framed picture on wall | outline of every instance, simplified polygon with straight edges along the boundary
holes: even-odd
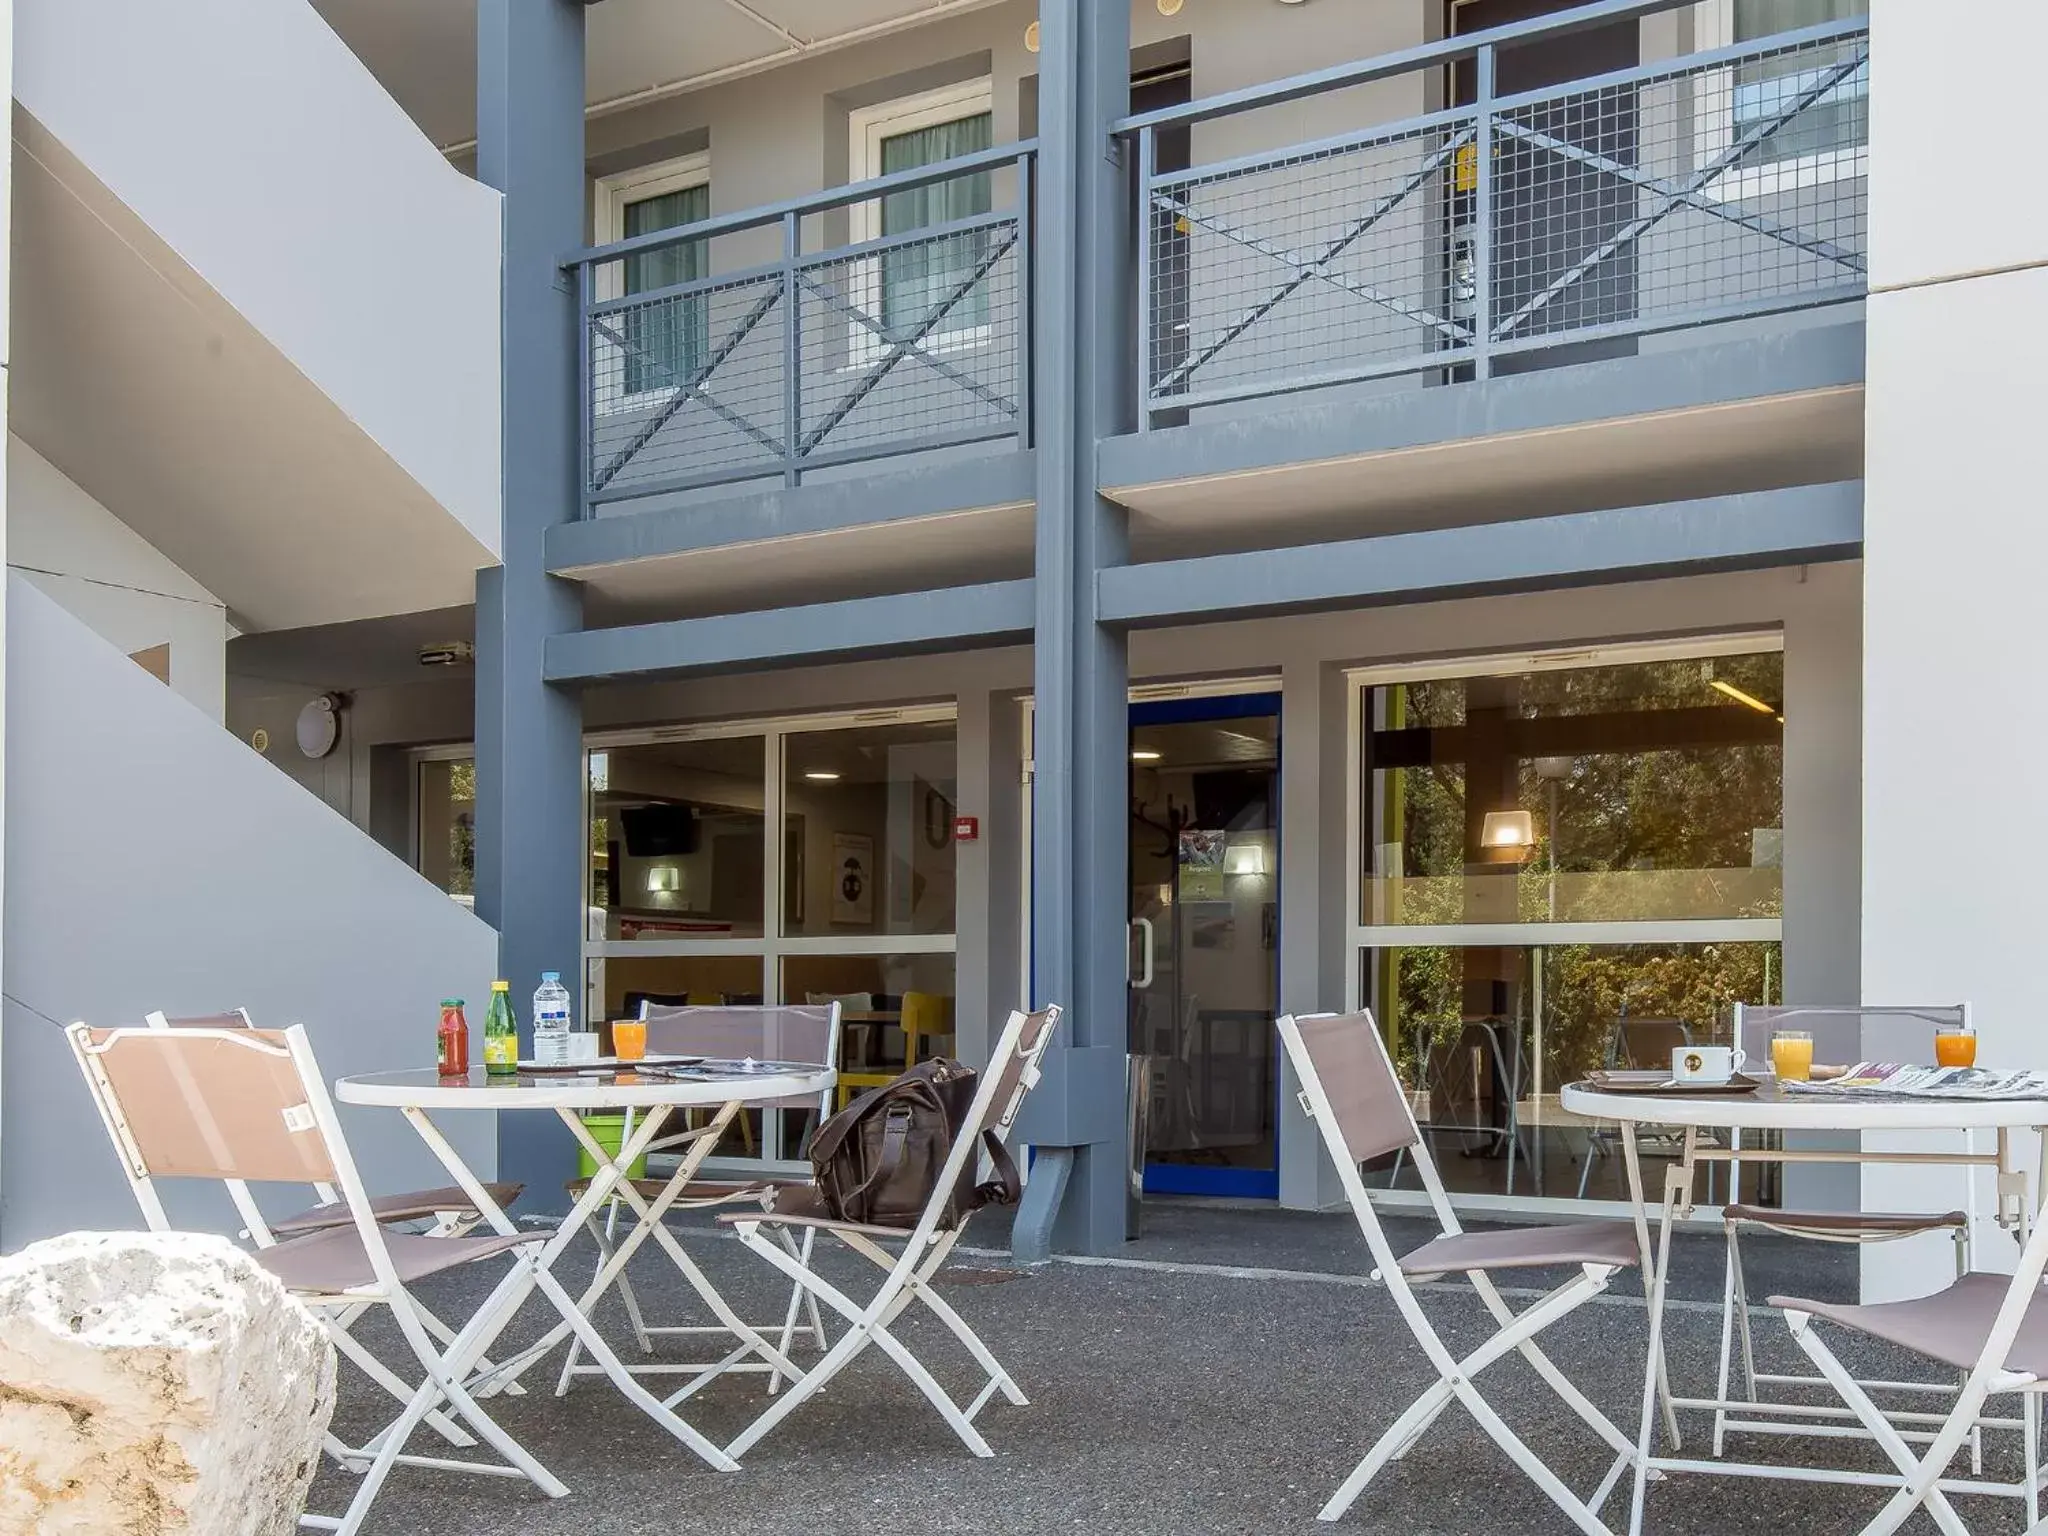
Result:
[[[872,838],[861,834],[835,833],[833,837],[833,894],[831,919],[834,924],[867,925],[872,923],[874,910],[874,863]]]

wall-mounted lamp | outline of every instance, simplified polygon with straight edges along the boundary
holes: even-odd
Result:
[[[1163,753],[1153,749],[1139,748],[1131,752],[1132,761],[1142,763],[1152,763],[1160,761]]]
[[[1257,842],[1232,844],[1226,852],[1225,871],[1227,876],[1264,876],[1266,869],[1263,845]]]
[[[1499,851],[1525,852],[1535,846],[1535,837],[1532,813],[1525,810],[1491,811],[1485,814],[1481,836],[1481,844],[1484,849]]]
[[[837,782],[841,776],[838,771],[815,769],[804,772],[804,777],[807,781],[823,783]]]
[[[682,888],[682,872],[677,866],[650,866],[646,876],[646,888],[649,893],[664,894],[678,894]]]
[[[1040,24],[1035,20],[1027,25],[1024,34],[1024,42],[1028,52],[1036,55],[1040,50],[1041,40]]]

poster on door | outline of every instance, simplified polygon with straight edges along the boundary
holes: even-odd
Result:
[[[833,837],[833,895],[831,921],[836,924],[867,925],[872,923],[874,907],[873,880],[873,839],[865,835],[835,833]]]

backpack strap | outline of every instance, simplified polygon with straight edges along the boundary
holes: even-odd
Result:
[[[982,1134],[983,1145],[989,1155],[994,1177],[975,1187],[976,1204],[1015,1205],[1021,1197],[1022,1181],[1019,1172],[1004,1142],[993,1129],[985,1129]]]

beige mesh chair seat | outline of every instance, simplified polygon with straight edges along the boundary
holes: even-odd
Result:
[[[1833,1212],[1787,1209],[1731,1203],[1723,1208],[1724,1219],[1791,1235],[1826,1240],[1865,1235],[1906,1236],[1934,1232],[1952,1232],[1968,1227],[1968,1214],[1958,1210],[1943,1213]]]
[[[656,1238],[717,1322],[697,1324],[649,1324],[625,1264],[632,1251],[618,1240],[621,1215],[635,1215],[658,1226],[668,1212],[713,1210],[740,1203],[767,1210],[784,1181],[764,1178],[718,1178],[693,1175],[685,1179],[644,1177],[619,1183],[600,1220],[595,1215],[585,1224],[598,1248],[592,1298],[615,1283],[642,1355],[655,1356],[660,1338],[730,1341],[734,1314],[695,1260],[663,1229]],[[841,1003],[758,1005],[718,1004],[661,1005],[643,1000],[640,1010],[649,1054],[838,1064],[842,1030]],[[672,1406],[725,1371],[767,1373],[770,1394],[780,1389],[784,1375],[772,1359],[750,1359],[744,1346],[715,1361],[663,1361],[636,1366],[639,1373],[695,1378],[668,1401]],[[822,1353],[828,1346],[823,1318],[815,1301],[793,1285],[782,1321],[751,1330],[778,1339],[777,1356],[785,1359],[799,1336]],[[804,1111],[816,1125],[830,1111],[829,1089],[824,1094],[759,1101],[748,1108]],[[601,1373],[583,1360],[579,1342],[572,1341],[557,1383],[557,1395],[565,1394],[576,1376]],[[651,1153],[672,1151],[693,1142],[700,1132],[688,1131],[672,1136],[663,1133],[648,1145]],[[811,1246],[788,1238],[790,1255],[808,1264]],[[588,1190],[589,1179],[569,1183],[572,1201]],[[646,1232],[637,1226],[624,1241],[637,1246]],[[628,1111],[622,1135],[631,1137],[634,1116]]]
[[[382,1224],[434,1219],[450,1225],[458,1223],[467,1231],[482,1218],[469,1194],[454,1185],[441,1188],[371,1198],[372,1215]],[[281,1237],[329,1228],[352,1226],[353,1216],[344,1202],[335,1199],[306,1209],[290,1216],[268,1221],[271,1232]],[[495,1182],[482,1186],[501,1209],[517,1199],[523,1188],[522,1184]]]
[[[968,1224],[944,1222],[945,1209],[964,1172],[979,1168],[986,1132],[1006,1140],[1056,1029],[1061,1010],[1049,1007],[1030,1014],[1013,1012],[998,1035],[973,1100],[916,1225],[903,1230],[830,1221],[809,1189],[783,1190],[769,1211],[730,1213],[723,1217],[747,1246],[790,1277],[803,1291],[843,1317],[849,1326],[820,1362],[778,1398],[726,1448],[729,1455],[741,1456],[805,1401],[829,1385],[870,1346],[879,1347],[912,1381],[977,1457],[994,1454],[973,1420],[998,1393],[1016,1407],[1029,1401],[988,1347],[931,1284]],[[913,1305],[923,1305],[967,1350],[986,1377],[979,1391],[964,1405],[955,1401],[892,1328],[899,1317]],[[807,1239],[821,1233],[872,1263],[882,1274],[881,1285],[864,1305],[818,1274],[791,1248],[790,1229],[803,1230]],[[883,1243],[902,1245],[894,1254]]]
[[[459,1236],[472,1230],[483,1218],[469,1195],[458,1187],[448,1186],[429,1190],[405,1192],[372,1198],[372,1207],[377,1220],[384,1223],[430,1220],[437,1222],[436,1233]],[[331,1189],[319,1188],[320,1203],[280,1220],[269,1219],[266,1224],[272,1234],[284,1235],[352,1225],[353,1215]],[[254,1027],[246,1008],[219,1014],[171,1017],[158,1010],[144,1016],[149,1027],[157,1029],[229,1029]],[[509,1206],[524,1190],[518,1183],[494,1183],[483,1186],[500,1208]]]
[[[335,1295],[374,1286],[380,1282],[374,1258],[354,1228],[352,1216],[350,1226],[322,1230],[255,1251],[253,1258],[297,1293]],[[545,1234],[527,1233],[481,1237],[445,1238],[389,1231],[383,1241],[398,1279],[407,1284],[545,1239]]]
[[[886,1239],[902,1239],[906,1229],[843,1221],[831,1215],[818,1191],[813,1186],[790,1186],[777,1191],[765,1218],[748,1213],[725,1213],[716,1218],[723,1225],[766,1220],[776,1225],[851,1232]]]
[[[240,1018],[229,1026],[98,1030],[74,1023],[66,1033],[124,1172],[152,1231],[170,1228],[155,1182],[161,1178],[198,1179],[222,1183],[260,1244],[253,1256],[308,1305],[338,1349],[406,1404],[396,1419],[358,1448],[327,1432],[326,1451],[361,1479],[343,1516],[302,1516],[302,1524],[355,1536],[394,1465],[525,1479],[552,1498],[568,1490],[488,1416],[466,1387],[486,1348],[540,1277],[536,1255],[545,1233],[469,1238],[404,1233],[378,1223],[303,1029],[255,1030]],[[506,1273],[466,1323],[442,1346],[407,1287],[417,1279],[500,1257],[511,1261]],[[276,1242],[249,1192],[251,1184],[307,1184],[336,1191],[351,1223]],[[347,1327],[369,1304],[387,1307],[423,1378],[409,1387],[351,1337]],[[423,1423],[460,1447],[483,1441],[502,1459],[490,1462],[409,1455],[404,1448]]]
[[[1404,1322],[1437,1373],[1437,1380],[1385,1430],[1319,1513],[1323,1520],[1339,1519],[1388,1463],[1406,1456],[1446,1408],[1457,1402],[1576,1527],[1590,1536],[1611,1536],[1598,1512],[1639,1457],[1634,1443],[1579,1391],[1534,1342],[1538,1333],[1605,1290],[1615,1273],[1641,1263],[1642,1253],[1632,1225],[1606,1222],[1466,1234],[1457,1219],[1371,1012],[1354,1014],[1280,1018],[1276,1026],[1301,1087],[1300,1102],[1324,1139],[1381,1279]],[[1583,1501],[1520,1439],[1482,1395],[1474,1379],[1485,1367],[1516,1353],[1613,1454],[1611,1466],[1591,1496]],[[1363,1181],[1359,1165],[1400,1151],[1412,1156],[1443,1234],[1404,1257],[1395,1257]],[[1464,1273],[1498,1329],[1479,1347],[1457,1357],[1421,1307],[1413,1281],[1453,1272]],[[1500,1270],[1569,1267],[1579,1271],[1517,1315],[1488,1276]]]
[[[1399,1268],[1409,1276],[1421,1278],[1456,1272],[1479,1272],[1592,1264],[1628,1268],[1639,1264],[1640,1246],[1632,1223],[1614,1221],[1450,1234],[1433,1240],[1399,1259]]]
[[[1982,1357],[2012,1283],[2004,1274],[1971,1273],[1931,1296],[1887,1303],[1844,1304],[1773,1295],[1767,1301],[1772,1308],[1803,1313],[1903,1348],[1968,1373]],[[2016,1334],[1998,1363],[2002,1369],[2048,1380],[2048,1295],[2032,1299]]]

